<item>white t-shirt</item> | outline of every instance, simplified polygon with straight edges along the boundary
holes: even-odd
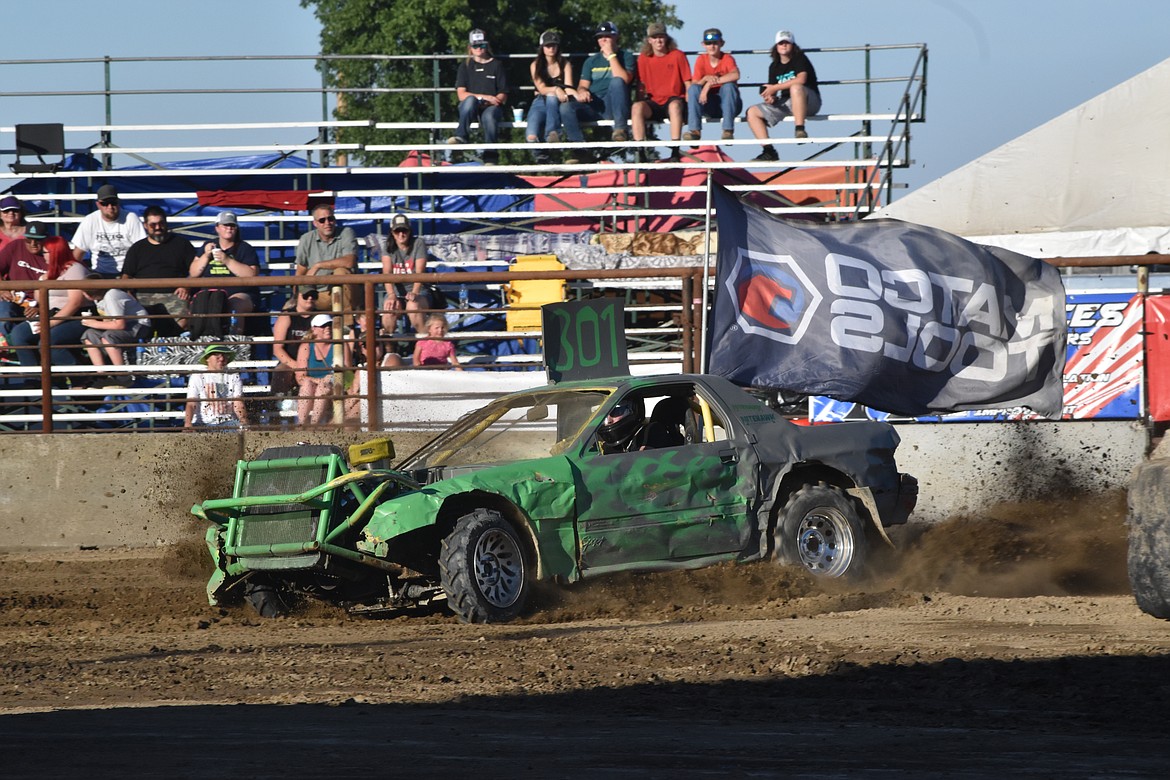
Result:
[[[199,401],[193,420],[193,425],[221,425],[238,420],[234,407],[234,401],[242,397],[242,383],[239,375],[232,373],[205,372],[190,374],[187,398]]]
[[[91,212],[83,219],[74,235],[71,246],[76,249],[81,249],[90,253],[90,266],[95,272],[113,275],[120,274],[126,253],[130,246],[147,237],[140,219],[134,212],[122,210],[116,222],[106,222],[99,211]]]

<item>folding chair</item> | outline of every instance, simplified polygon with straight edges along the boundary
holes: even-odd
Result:
[[[44,123],[42,124],[19,124],[15,125],[16,145],[16,162],[10,165],[11,170],[16,174],[31,173],[55,172],[61,168],[64,163],[65,149],[63,123]],[[39,163],[24,163],[20,159],[35,157]],[[47,161],[45,157],[55,157],[60,159]]]

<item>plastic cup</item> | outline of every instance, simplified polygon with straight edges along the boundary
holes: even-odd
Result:
[[[518,123],[522,122],[523,118],[523,109],[517,107],[512,109],[513,121],[514,123]]]

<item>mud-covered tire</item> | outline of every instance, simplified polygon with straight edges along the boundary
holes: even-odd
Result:
[[[478,509],[460,518],[454,529],[443,541],[440,558],[441,584],[447,595],[449,608],[463,621],[469,623],[489,623],[504,622],[514,619],[523,609],[531,588],[523,543],[514,529],[495,511]]]
[[[1158,461],[1142,465],[1136,471],[1128,492],[1128,573],[1131,586],[1137,604],[1142,611],[1157,618],[1170,619],[1170,488],[1165,480],[1170,479],[1170,463]]]
[[[865,526],[854,502],[839,488],[821,483],[817,485],[806,484],[792,494],[780,513],[775,528],[774,545],[776,561],[784,565],[800,566],[817,577],[854,578],[862,574],[868,561],[869,544]]]
[[[251,577],[244,584],[244,599],[261,618],[272,618],[279,617],[287,613],[288,607],[278,587],[266,578]]]

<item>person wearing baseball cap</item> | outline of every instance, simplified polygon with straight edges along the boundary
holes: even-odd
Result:
[[[333,329],[334,320],[331,315],[322,313],[314,316],[311,321],[309,335],[299,344],[296,376],[299,383],[298,417],[301,424],[319,424],[329,420],[332,395],[340,396],[345,392],[334,364],[352,366],[351,341],[345,340],[340,341],[341,355],[339,360],[335,360],[335,350],[338,346],[333,340]]]
[[[413,235],[408,218],[403,214],[395,214],[390,221],[390,234],[387,238],[381,256],[381,272],[388,275],[421,274],[426,272],[428,249],[424,239]],[[385,284],[385,300],[383,305],[382,326],[389,334],[394,332],[400,316],[405,314],[413,330],[418,333],[422,332],[425,317],[422,310],[432,309],[437,296],[432,288],[419,281],[410,284],[389,282]]]
[[[560,139],[561,120],[560,105],[577,98],[572,64],[561,50],[561,33],[554,29],[549,29],[540,34],[538,54],[530,61],[529,70],[535,93],[527,118],[526,139],[528,143],[558,143]],[[537,163],[542,164],[550,162],[547,150],[538,147],[534,154]]]
[[[146,238],[146,233],[138,214],[122,208],[118,190],[112,184],[105,184],[98,188],[96,195],[97,210],[84,217],[74,234],[71,244],[75,258],[82,261],[88,253],[90,268],[108,278],[116,278],[121,274],[127,251],[135,243]]]
[[[693,80],[687,94],[688,128],[682,140],[695,141],[701,140],[701,124],[703,116],[722,119],[722,140],[734,139],[734,123],[742,108],[742,101],[737,83],[740,78],[740,71],[733,55],[723,52],[724,38],[719,28],[709,28],[703,32],[702,42],[704,49],[696,57],[693,69]]]
[[[222,429],[238,428],[247,424],[247,413],[243,398],[242,382],[238,373],[224,371],[235,355],[235,351],[223,344],[211,344],[204,349],[198,360],[208,369],[203,372],[193,372],[189,376],[184,419],[184,429],[190,431],[197,427]]]
[[[449,144],[465,144],[470,136],[470,125],[478,120],[482,129],[485,143],[494,145],[498,140],[498,124],[501,120],[503,109],[507,101],[508,85],[506,71],[502,62],[494,58],[486,33],[480,29],[475,29],[470,32],[466,59],[460,63],[456,77],[456,91],[458,102],[458,125],[454,135],[447,139]],[[494,164],[498,161],[499,151],[494,149],[485,149],[482,155],[483,164]]]
[[[11,281],[37,281],[48,273],[49,268],[45,242],[49,234],[43,222],[33,222],[25,226],[23,239],[10,241],[0,250],[0,279]],[[31,290],[0,290],[0,334],[10,339],[12,330],[25,322],[25,307],[35,303],[35,293]]]
[[[634,141],[646,141],[648,126],[655,122],[668,121],[671,141],[680,141],[686,109],[686,95],[691,83],[691,71],[686,56],[679,50],[675,39],[667,33],[665,25],[659,22],[648,24],[646,37],[637,61],[638,80],[644,97],[633,104],[632,113]],[[677,162],[681,157],[679,146],[672,146],[669,160]]]
[[[569,141],[579,143],[585,141],[580,122],[595,122],[602,119],[613,120],[612,141],[623,142],[629,140],[630,92],[636,70],[634,55],[618,47],[618,27],[611,21],[604,21],[597,26],[594,36],[599,50],[585,59],[578,81],[575,100],[560,104],[561,122]]]
[[[216,239],[206,243],[202,252],[191,261],[190,276],[194,278],[249,278],[257,276],[261,269],[259,255],[253,246],[240,239],[237,217],[233,212],[223,211],[218,214],[215,225]],[[210,315],[229,313],[236,320],[231,327],[236,334],[243,333],[245,316],[257,309],[257,288],[228,288],[222,292],[226,295],[227,311],[223,310],[223,298],[216,305],[204,305],[203,297],[212,297],[216,291],[211,288],[203,288],[193,294],[192,311],[206,316],[191,319],[190,328],[192,338],[208,335],[215,337],[223,335],[222,321]]]
[[[804,125],[807,115],[819,113],[822,104],[815,68],[795,41],[794,35],[788,29],[776,32],[767,81],[759,90],[764,102],[750,107],[745,115],[755,137],[765,141],[768,137],[767,128],[775,125],[788,116],[792,117],[795,124],[794,136],[798,139],[808,138]],[[765,144],[761,153],[753,161],[778,161],[778,156],[773,145]]]
[[[23,238],[26,224],[24,204],[14,196],[10,195],[0,199],[0,249],[14,240]]]

